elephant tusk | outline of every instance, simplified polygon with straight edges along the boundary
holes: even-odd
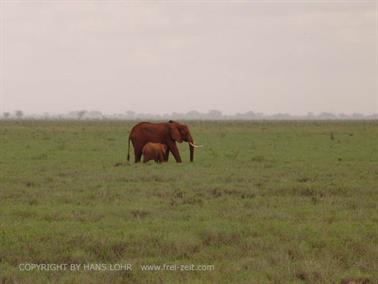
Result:
[[[189,141],[189,145],[190,145],[195,148],[203,147],[203,145],[196,145],[190,142]]]

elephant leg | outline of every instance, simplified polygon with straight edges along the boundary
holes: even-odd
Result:
[[[168,161],[169,159],[169,149],[167,149],[164,159],[164,161]]]
[[[159,163],[163,163],[165,160],[165,158],[163,152],[160,152],[159,155]]]
[[[176,144],[171,144],[170,147],[170,149],[177,163],[181,163],[182,161]]]
[[[133,149],[135,149],[135,163],[137,163],[141,161],[142,152],[142,148],[141,147],[137,147]]]

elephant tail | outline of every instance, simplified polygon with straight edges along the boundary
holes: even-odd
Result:
[[[130,137],[129,135],[128,142],[128,148],[127,161],[130,161]]]

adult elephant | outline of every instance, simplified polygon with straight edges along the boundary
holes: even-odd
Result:
[[[178,164],[182,162],[179,151],[175,142],[181,143],[184,141],[189,143],[190,157],[190,161],[193,162],[194,148],[198,147],[200,146],[195,145],[189,129],[186,125],[170,120],[169,122],[163,123],[158,123],[142,122],[135,125],[130,132],[128,143],[128,153],[127,160],[130,161],[130,140],[132,143],[134,148],[135,158],[135,163],[140,162],[143,148],[145,144],[150,143],[148,142],[165,144],[168,148],[165,159],[168,160],[170,151]]]

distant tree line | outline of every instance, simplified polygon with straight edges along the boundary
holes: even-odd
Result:
[[[305,115],[293,115],[286,113],[266,114],[259,112],[248,111],[244,113],[238,113],[231,115],[227,115],[218,110],[209,110],[208,112],[204,113],[192,110],[186,113],[179,113],[175,112],[171,113],[163,114],[137,113],[129,110],[122,113],[105,114],[99,111],[93,110],[92,111],[82,110],[72,111],[68,113],[60,114],[51,114],[47,113],[39,114],[25,114],[20,109],[13,112],[4,112],[1,118],[3,120],[71,120],[167,120],[171,119],[182,120],[365,120],[378,120],[378,113],[368,115],[364,115],[359,113],[345,114],[343,113],[337,114],[326,112],[316,113],[310,112]]]

